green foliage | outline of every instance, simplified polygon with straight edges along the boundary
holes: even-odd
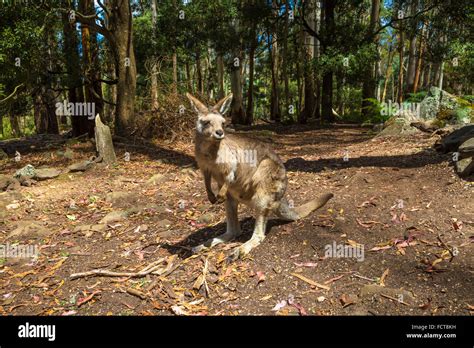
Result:
[[[427,95],[427,91],[420,91],[416,93],[409,93],[409,95],[407,99],[406,98],[406,102],[414,103],[418,103],[422,101],[426,96]]]
[[[385,122],[389,118],[392,113],[390,109],[389,112],[382,112],[385,106],[376,99],[372,98],[367,98],[368,106],[362,109],[362,111],[365,115],[364,120],[367,123],[378,123]]]

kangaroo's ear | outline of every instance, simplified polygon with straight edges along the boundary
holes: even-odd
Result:
[[[189,93],[186,93],[186,95],[195,111],[199,114],[207,114],[209,111],[209,109],[201,102],[196,98]]]
[[[216,105],[212,107],[211,111],[218,112],[222,115],[224,115],[229,109],[232,101],[233,95],[232,93],[227,96],[221,99]]]

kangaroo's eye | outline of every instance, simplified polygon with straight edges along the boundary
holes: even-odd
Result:
[[[209,126],[210,122],[211,121],[203,121],[201,122],[204,127],[205,127]]]

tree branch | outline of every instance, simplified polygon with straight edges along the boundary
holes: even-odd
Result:
[[[2,103],[6,101],[15,95],[18,89],[23,86],[23,83],[19,84],[21,85],[16,86],[13,92],[8,96],[2,100],[0,100],[0,103]]]

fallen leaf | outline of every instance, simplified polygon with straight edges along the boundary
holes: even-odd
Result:
[[[91,300],[96,294],[100,293],[100,291],[98,290],[96,291],[95,291],[91,294],[88,296],[84,298],[79,298],[76,304],[78,308],[79,307],[81,306],[85,303]]]
[[[272,308],[272,311],[278,311],[287,306],[288,302],[285,300],[283,300],[279,302]]]
[[[264,273],[260,271],[258,271],[256,272],[257,278],[257,285],[262,282],[265,281],[266,278]]]
[[[295,262],[294,264],[298,267],[316,267],[317,265],[317,263],[313,262],[305,262],[301,263]]]
[[[172,307],[171,305],[171,310],[177,315],[184,315],[184,316],[188,315],[186,311],[181,307],[177,305],[173,305]]]
[[[392,246],[391,245],[388,245],[384,246],[378,246],[374,247],[368,251],[377,251],[384,250],[392,248]]]
[[[345,294],[344,294],[340,297],[340,301],[343,307],[344,308],[350,305],[355,303],[353,299],[349,296]]]
[[[330,287],[320,284],[312,280],[301,275],[294,273],[292,273],[290,274],[312,285],[322,289],[329,290],[330,290]]]
[[[385,286],[385,280],[389,273],[389,268],[387,268],[383,273],[380,279],[380,286]]]

